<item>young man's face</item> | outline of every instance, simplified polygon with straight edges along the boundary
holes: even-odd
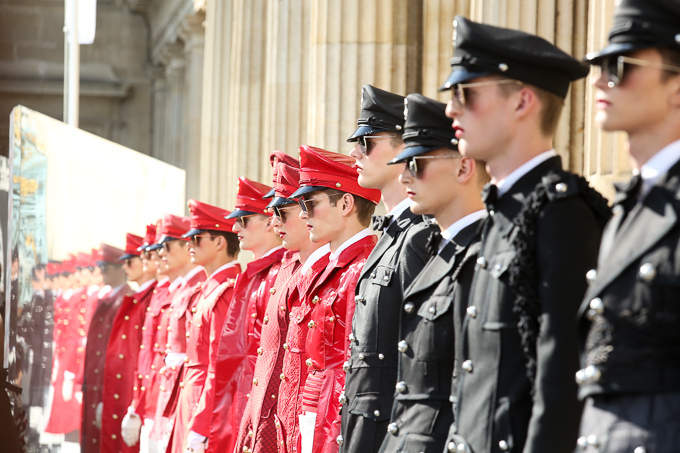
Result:
[[[355,159],[355,165],[359,174],[358,179],[358,183],[363,187],[370,188],[381,189],[398,178],[399,169],[386,165],[404,149],[404,144],[400,143],[398,146],[394,146],[396,134],[389,132],[370,133],[370,137],[361,137],[356,143],[349,155]]]
[[[663,121],[667,116],[671,108],[668,102],[669,91],[673,84],[662,81],[663,71],[657,68],[646,67],[627,63],[624,66],[623,79],[613,87],[608,86],[608,79],[606,71],[595,70],[592,83],[596,90],[596,112],[595,119],[598,125],[605,131],[624,131],[632,135],[638,132],[648,132]],[[660,53],[654,49],[644,49],[627,54],[626,56],[656,64],[664,63]]]
[[[238,218],[232,229],[235,234],[237,234],[241,249],[246,250],[252,250],[258,248],[262,243],[265,237],[267,227],[271,221],[270,217],[260,214],[256,214]]]
[[[159,249],[159,254],[162,260],[166,265],[169,271],[175,271],[180,269],[187,265],[190,259],[187,242],[183,240],[171,240],[163,243],[163,248]]]
[[[513,113],[517,104],[517,98],[513,96],[506,96],[498,85],[493,84],[477,87],[463,88],[465,102],[463,106],[459,100],[455,89],[451,91],[451,97],[446,108],[446,116],[454,120],[452,126],[456,131],[456,136],[459,140],[458,146],[462,155],[477,160],[492,161],[495,156],[502,153],[511,136],[511,128]],[[486,76],[470,80],[464,83],[478,83],[491,82],[498,79]]]
[[[306,225],[309,233],[310,240],[315,243],[329,243],[339,236],[343,227],[341,207],[343,197],[334,195],[330,196],[326,191],[317,191],[306,194],[303,198],[307,206],[307,212],[301,211],[299,215],[302,220],[306,221]],[[331,203],[331,198],[335,205],[334,207]]]
[[[150,252],[150,259],[153,260],[156,265],[158,274],[166,274],[169,268],[166,262],[161,258],[160,253],[162,248]]]
[[[124,270],[129,281],[140,282],[142,279],[144,273],[142,261],[140,257],[132,257],[124,260],[122,266]]]
[[[158,269],[157,263],[154,258],[156,254],[155,251],[144,251],[141,256],[142,260],[143,272],[150,274],[156,274]]]
[[[83,286],[87,285],[91,285],[93,281],[93,272],[89,269],[91,268],[82,268],[80,271],[80,280]]]
[[[305,243],[309,242],[310,238],[306,222],[300,218],[301,207],[296,203],[280,207],[281,218],[276,215],[272,217],[272,223],[275,233],[281,238],[284,249],[296,251],[301,249]]]
[[[198,265],[204,265],[214,260],[218,252],[215,247],[217,240],[224,240],[223,238],[213,237],[208,232],[204,232],[192,237],[189,243],[189,253],[191,257],[191,263]]]
[[[439,149],[420,155],[424,157],[432,156],[436,158],[416,159],[420,156],[414,156],[417,169],[413,169],[413,165],[406,164],[399,178],[401,183],[407,187],[407,194],[411,202],[411,211],[418,215],[437,215],[452,202],[456,195],[455,190],[456,179],[462,157],[461,155],[451,150]]]

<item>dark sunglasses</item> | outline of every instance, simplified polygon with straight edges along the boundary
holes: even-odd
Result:
[[[179,241],[179,239],[173,238],[169,239],[167,239],[162,245],[166,253],[169,253],[170,251],[170,244],[175,242],[178,241]]]
[[[323,195],[306,199],[300,198],[298,201],[303,212],[312,218],[312,212],[317,205],[324,199],[329,199],[329,203],[333,197],[341,196],[343,194],[332,193],[334,194],[328,194],[324,197]]]
[[[372,139],[391,138],[397,136],[393,134],[388,135],[368,135],[360,136],[358,142],[358,147],[361,153],[365,155],[369,155],[374,145]]]
[[[677,73],[680,73],[680,67],[633,58],[625,56],[616,56],[618,57],[607,58],[603,59],[599,65],[597,65],[602,73],[606,76],[608,82],[607,84],[609,88],[613,88],[623,83],[625,74],[630,70],[631,65],[646,67],[664,70]]]
[[[418,173],[423,169],[418,167],[417,160],[420,159],[436,159],[457,158],[461,158],[461,155],[437,155],[435,156],[413,156],[409,158],[405,161],[406,166],[408,169],[410,174],[413,178],[417,178],[419,176]]]
[[[277,217],[284,224],[287,220],[287,215],[288,215],[286,211],[288,211],[294,208],[297,208],[297,205],[286,205],[288,206],[280,207],[275,207],[271,208],[275,217]]]
[[[190,238],[189,241],[192,246],[196,246],[196,247],[200,246],[200,239],[209,238],[215,238],[220,236],[208,235],[210,236],[203,236],[195,235]]]
[[[238,223],[241,228],[246,228],[248,223],[250,219],[259,214],[251,214],[249,215],[243,216],[239,216],[236,218],[236,222]]]

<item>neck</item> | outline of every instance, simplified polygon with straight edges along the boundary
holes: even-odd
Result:
[[[407,187],[400,183],[398,179],[395,179],[388,184],[384,187],[380,188],[382,195],[382,200],[388,214],[391,211],[402,201],[407,198]]]
[[[234,258],[221,253],[209,262],[203,264],[206,274],[209,277],[218,269],[228,263],[234,261]]]
[[[353,236],[361,231],[366,228],[359,223],[355,218],[350,218],[338,236],[330,241],[330,250],[332,254],[344,243]]]
[[[436,220],[442,231],[446,229],[457,221],[474,212],[484,209],[484,205],[479,194],[482,190],[476,187],[459,192],[457,198],[448,203],[440,211],[434,214]]]
[[[548,150],[552,149],[552,137],[544,137],[536,131],[534,134],[518,134],[515,139],[503,150],[487,162],[487,168],[494,182],[501,181],[522,165],[538,155]]]
[[[178,275],[182,275],[183,276],[188,274],[195,266],[189,259],[183,266],[178,269]]]
[[[149,281],[155,279],[155,277],[151,274],[149,274],[145,273],[136,282],[140,287]]]
[[[169,276],[170,281],[174,281],[175,280],[179,277],[187,274],[183,274],[178,270],[174,271],[168,271],[167,274],[168,278]],[[163,276],[159,276],[159,280],[161,280]]]
[[[254,260],[260,259],[265,254],[272,249],[280,245],[281,245],[281,241],[275,236],[273,232],[268,232],[263,235],[262,239],[262,243],[258,244],[257,246],[250,249],[254,256]]]
[[[677,121],[667,121],[655,128],[629,134],[628,142],[629,150],[631,156],[637,169],[639,169],[651,158],[662,149],[671,143],[680,139],[680,132]]]
[[[305,263],[311,254],[318,249],[326,244],[323,243],[316,243],[308,241],[298,250],[300,261],[301,263]]]

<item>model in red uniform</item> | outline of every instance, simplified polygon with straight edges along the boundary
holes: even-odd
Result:
[[[130,288],[125,282],[125,274],[118,259],[124,251],[106,244],[102,244],[102,261],[98,262],[102,273],[103,283],[111,289],[98,303],[89,328],[85,356],[85,368],[82,387],[83,391],[83,405],[81,429],[81,453],[99,453],[101,444],[100,433],[102,419],[103,383],[105,371],[105,363],[108,341],[114,319],[124,297],[132,292]]]
[[[261,333],[260,345],[249,397],[239,429],[235,451],[264,453],[277,451],[277,427],[281,426],[276,416],[280,384],[287,377],[282,372],[285,353],[288,349],[285,339],[288,328],[290,307],[299,306],[299,295],[306,292],[305,282],[311,282],[311,277],[303,278],[300,272],[303,263],[308,271],[305,275],[310,276],[317,275],[328,263],[329,246],[311,242],[305,221],[299,218],[300,206],[296,201],[289,198],[292,193],[299,188],[299,163],[291,167],[280,161],[276,166],[277,182],[275,186],[275,197],[268,206],[274,213],[272,224],[287,251],[276,280],[270,292]]]
[[[152,432],[152,437],[159,440],[159,451],[164,452],[169,441],[175,410],[182,369],[186,356],[187,315],[194,301],[200,292],[202,283],[207,279],[203,267],[192,263],[187,240],[180,237],[190,229],[190,218],[169,214],[165,214],[162,225],[158,253],[161,258],[161,266],[165,266],[172,281],[169,290],[172,299],[170,307],[166,310],[167,318],[162,318],[156,342],[164,347],[163,365],[159,371],[159,394],[156,415]],[[166,340],[164,346],[162,340],[164,334]]]
[[[345,375],[343,369],[349,346],[348,336],[354,311],[356,283],[368,256],[377,242],[377,238],[368,227],[376,205],[380,200],[380,191],[361,187],[357,182],[358,174],[354,166],[354,159],[344,155],[306,146],[301,146],[301,160],[300,189],[291,196],[301,197],[302,219],[306,220],[312,242],[329,242],[331,252],[328,265],[304,296],[302,306],[308,329],[305,348],[308,356],[306,363],[308,375],[301,393],[299,452],[338,452],[336,438],[340,434],[339,399],[344,387]]]
[[[241,267],[236,260],[239,250],[238,238],[231,230],[235,221],[225,219],[229,211],[190,199],[191,229],[184,236],[190,238],[190,250],[192,262],[203,266],[208,277],[188,318],[186,336],[187,340],[185,365],[179,390],[174,424],[168,452],[182,453],[186,450],[196,452],[205,451],[213,412],[214,390],[217,355],[223,323],[243,324],[240,309],[235,313],[232,303],[233,291]]]
[[[264,213],[268,202],[262,198],[269,192],[270,187],[244,178],[239,178],[236,205],[236,210],[229,214],[228,218],[237,220],[232,231],[237,234],[241,249],[251,251],[255,259],[248,264],[246,270],[238,276],[230,311],[245,322],[236,324],[226,323],[222,331],[216,366],[216,380],[212,386],[214,390],[214,405],[209,438],[209,452],[233,451],[239,426],[247,401],[246,395],[250,392],[255,364],[260,344],[260,334],[270,291],[280,267],[285,250],[281,246],[280,238],[273,232],[272,217]]]
[[[126,452],[131,453],[140,451],[138,445],[131,447],[124,444],[121,433],[121,422],[127,411],[128,403],[132,398],[136,376],[136,368],[142,340],[142,330],[146,310],[149,305],[156,284],[155,273],[144,272],[139,250],[143,242],[143,237],[127,233],[125,253],[119,258],[129,281],[136,283],[139,287],[135,293],[125,297],[114,319],[107,347],[102,399],[103,401],[101,437],[102,452]]]

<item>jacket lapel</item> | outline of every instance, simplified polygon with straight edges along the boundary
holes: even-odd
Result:
[[[386,250],[395,243],[397,238],[402,231],[412,224],[414,220],[417,216],[412,213],[410,209],[406,209],[383,233],[378,240],[376,246],[368,258],[362,271],[361,276],[371,271],[374,266],[378,264]]]

